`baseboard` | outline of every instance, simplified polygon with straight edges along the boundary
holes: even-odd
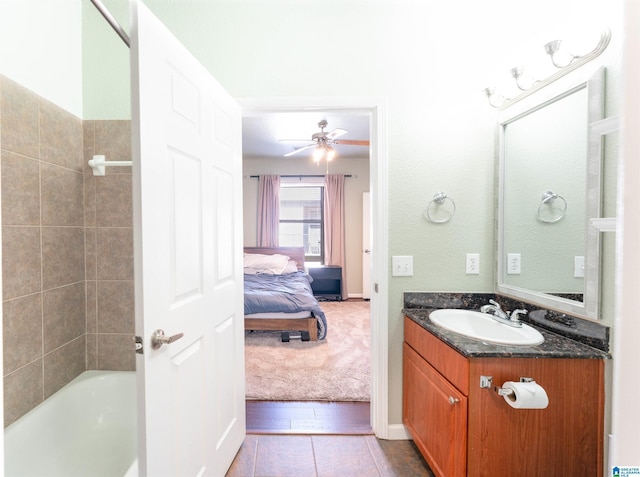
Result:
[[[363,295],[362,293],[349,293],[348,296],[348,298],[361,299],[362,299]]]
[[[411,436],[403,424],[388,425],[388,440],[412,440]]]

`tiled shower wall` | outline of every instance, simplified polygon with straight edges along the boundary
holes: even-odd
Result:
[[[107,167],[106,176],[94,176],[86,162],[95,154],[104,155],[108,161],[122,161],[131,160],[131,144],[130,121],[84,121],[84,165],[86,276],[87,302],[86,316],[87,320],[87,369],[118,370],[135,370],[135,355],[133,351],[134,315],[132,200],[132,176],[130,167]]]
[[[128,154],[129,131],[127,122],[85,122],[0,75],[0,155],[1,163],[4,390],[5,426],[10,424],[55,392],[86,369],[135,369],[131,337],[133,330],[133,272],[131,245],[131,171],[115,181],[110,177],[94,178],[85,166],[87,158],[98,147],[113,151],[114,145],[127,144],[123,154]],[[104,203],[109,204],[109,211],[99,218]],[[106,134],[124,134],[116,140]],[[98,179],[108,179],[101,186]]]

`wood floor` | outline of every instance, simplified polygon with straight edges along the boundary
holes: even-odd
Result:
[[[247,400],[246,404],[247,434],[315,434],[326,435],[330,434],[347,435],[369,435],[373,434],[370,424],[370,404],[366,402],[328,402],[306,401],[302,402],[282,401],[265,401]]]

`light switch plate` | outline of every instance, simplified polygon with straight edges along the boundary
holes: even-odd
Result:
[[[392,276],[413,276],[413,256],[392,256]]]

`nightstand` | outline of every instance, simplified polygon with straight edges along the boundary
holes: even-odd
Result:
[[[341,266],[327,265],[328,266],[310,267],[308,269],[308,273],[313,279],[311,286],[314,296],[319,300],[342,301],[341,290],[342,270]]]

